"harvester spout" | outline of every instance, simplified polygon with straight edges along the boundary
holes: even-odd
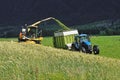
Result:
[[[42,22],[44,22],[55,18],[52,17],[51,17],[38,21],[31,25],[32,26],[36,26]]]
[[[35,27],[39,27],[37,26],[42,22],[48,21],[49,20],[53,20],[61,27],[65,30],[70,30],[70,28],[69,28],[57,19],[53,17],[49,17],[49,18],[44,19],[36,22],[29,26]]]

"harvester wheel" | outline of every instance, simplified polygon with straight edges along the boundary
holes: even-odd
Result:
[[[18,38],[18,42],[21,42],[20,38]]]
[[[40,41],[38,40],[35,41],[36,44],[40,44]]]
[[[96,56],[97,53],[98,55],[100,51],[98,46],[96,45],[94,45],[93,48],[93,52]]]

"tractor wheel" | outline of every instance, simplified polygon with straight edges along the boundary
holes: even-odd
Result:
[[[85,53],[86,53],[86,49],[83,47],[82,48],[82,52]]]
[[[92,54],[92,51],[89,51],[89,54]]]
[[[98,46],[96,45],[94,45],[93,48],[93,52],[96,56],[97,53],[98,55],[100,51]]]

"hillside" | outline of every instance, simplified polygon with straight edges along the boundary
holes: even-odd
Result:
[[[112,20],[108,20],[96,21],[92,23],[81,25],[77,25],[77,24],[73,26],[69,26],[64,23],[62,22],[64,21],[60,21],[68,27],[72,29],[78,29],[79,33],[86,33],[90,35],[92,34],[92,35],[96,34],[99,35],[97,34],[102,35],[120,35],[120,19],[116,19]],[[18,37],[20,31],[23,25],[24,27],[24,24],[23,24],[21,25],[13,25],[9,26],[11,25],[6,26],[0,25],[0,37],[6,37],[4,38],[9,37]],[[54,32],[62,29],[56,22],[51,20],[52,21],[47,21],[40,24],[39,27],[43,32],[42,31],[42,36],[53,36]],[[34,23],[33,21],[31,24]]]
[[[97,56],[98,55],[88,55],[77,52],[67,51],[68,50],[57,49],[50,47],[46,47],[41,45],[25,44],[20,44],[13,42],[0,42],[0,79],[3,80],[48,80],[46,79],[53,80],[119,80],[120,78],[120,61],[119,59],[115,59]]]

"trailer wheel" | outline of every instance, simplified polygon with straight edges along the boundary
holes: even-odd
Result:
[[[76,51],[75,45],[73,44],[72,43],[71,49],[72,51]]]
[[[98,46],[96,45],[94,45],[93,48],[93,52],[96,56],[97,53],[98,55],[100,51]]]

